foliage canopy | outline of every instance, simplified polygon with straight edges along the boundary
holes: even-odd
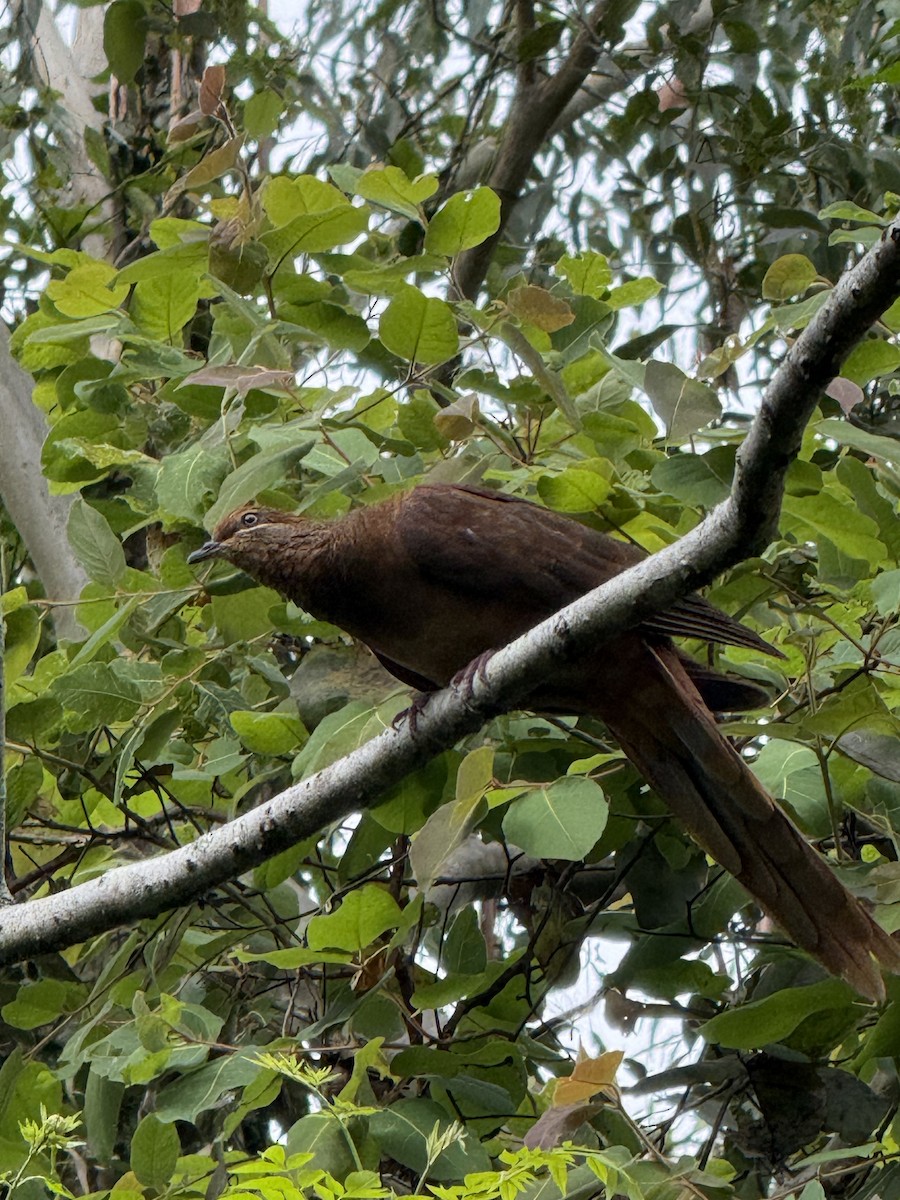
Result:
[[[153,0],[112,0],[103,13],[106,89],[97,104],[117,120],[72,132],[64,94],[40,82],[24,19],[6,30],[12,73],[0,119],[9,176],[26,160],[28,176],[3,194],[10,343],[49,430],[36,471],[69,499],[68,548],[86,574],[75,640],[61,639],[29,554],[29,530],[3,510],[7,781],[13,893],[34,897],[190,841],[361,745],[409,704],[409,694],[334,630],[221,565],[202,578],[184,559],[218,517],[248,498],[329,518],[427,478],[492,482],[653,550],[674,542],[726,495],[760,384],[861,248],[874,243],[900,207],[896,99],[898,30],[885,4],[758,0],[670,5],[306,4],[291,35],[243,2],[171,9]],[[0,976],[0,1167],[27,1200],[50,1181],[67,1194],[371,1197],[416,1191],[444,1198],[574,1193],[634,1196],[897,1195],[897,981],[880,1015],[761,925],[741,888],[703,856],[592,723],[510,713],[416,772],[349,823],[327,829],[193,906],[97,936]],[[785,652],[783,665],[731,647],[713,661],[770,687],[779,700],[766,717],[729,722],[761,779],[891,930],[896,926],[900,815],[897,462],[900,305],[844,363],[791,469],[776,543],[717,583],[710,596]],[[628,948],[602,981],[609,1028],[573,1064],[572,1020],[546,1008],[555,989],[576,984],[587,1001],[591,964],[617,941]],[[621,1063],[630,1030],[665,1008],[684,1036],[668,1069]],[[69,194],[74,138],[106,192],[101,203]]]

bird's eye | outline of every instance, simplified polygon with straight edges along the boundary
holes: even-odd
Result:
[[[252,527],[257,525],[259,518],[257,513],[251,511],[244,514],[241,518],[241,524],[245,527]]]

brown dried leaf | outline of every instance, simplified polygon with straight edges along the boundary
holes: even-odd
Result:
[[[850,413],[854,407],[862,403],[865,399],[865,395],[861,387],[853,381],[841,376],[837,376],[830,382],[825,391],[828,396],[837,401],[842,411],[846,414]]]
[[[478,399],[474,392],[461,397],[452,404],[436,413],[434,417],[434,423],[442,437],[452,441],[467,437],[477,428],[477,423],[480,413]]]
[[[526,1134],[523,1140],[526,1148],[548,1150],[555,1148],[567,1140],[573,1139],[579,1127],[601,1110],[602,1105],[596,1104],[582,1103],[567,1106],[563,1108],[554,1106],[545,1111]]]
[[[178,18],[194,14],[201,8],[202,0],[175,0],[173,8],[174,15]]]
[[[297,381],[291,371],[282,371],[261,367],[253,367],[234,365],[221,365],[203,368],[186,376],[179,386],[190,384],[221,387],[235,390],[239,395],[244,396],[252,389],[276,388],[280,390],[291,390]]]
[[[527,285],[512,290],[507,297],[507,307],[516,317],[546,332],[551,333],[571,324],[575,319],[575,314],[565,301],[553,295],[545,289],[534,285]]]
[[[176,144],[190,139],[200,130],[206,121],[206,117],[198,108],[185,116],[172,122],[169,127],[167,135],[168,144]]]
[[[183,190],[204,185],[219,178],[233,168],[237,161],[244,139],[242,135],[230,139],[221,146],[211,151],[175,185]]]
[[[208,116],[215,115],[220,107],[224,90],[226,77],[226,67],[221,64],[214,64],[205,69],[201,82],[199,98],[199,106],[202,113]]]

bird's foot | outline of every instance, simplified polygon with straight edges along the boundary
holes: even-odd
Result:
[[[476,678],[486,683],[485,667],[495,652],[492,648],[480,654],[452,677],[448,686],[461,693],[464,705],[471,706],[474,696],[474,683]],[[418,722],[434,692],[418,692],[409,707],[398,713],[392,720],[392,728],[397,731],[406,720],[414,737],[418,731]]]
[[[477,677],[482,683],[487,683],[485,671],[487,664],[496,652],[493,648],[484,651],[454,675],[449,685],[462,694],[463,701],[470,708],[474,697],[474,684]]]
[[[418,720],[425,709],[433,692],[419,691],[410,705],[396,714],[392,721],[392,727],[396,732],[404,722],[408,720],[410,731],[414,737],[418,731]]]

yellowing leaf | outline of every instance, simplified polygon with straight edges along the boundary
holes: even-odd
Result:
[[[72,269],[64,279],[51,281],[47,286],[46,293],[57,309],[67,317],[83,318],[107,312],[118,307],[128,294],[128,284],[112,284],[116,274],[115,269],[107,264],[98,261],[83,264]]]
[[[624,1056],[624,1051],[609,1051],[594,1059],[586,1059],[577,1063],[571,1075],[559,1081],[555,1089],[552,1102],[554,1107],[565,1107],[585,1102],[598,1092],[614,1098],[617,1094],[615,1079],[618,1068]]]

